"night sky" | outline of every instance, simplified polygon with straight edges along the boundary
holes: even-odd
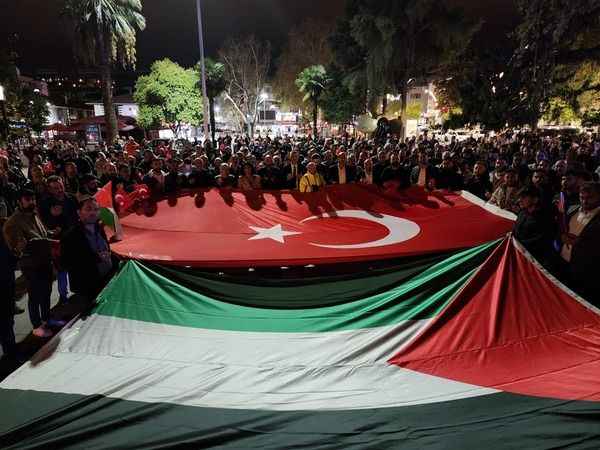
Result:
[[[215,56],[218,49],[228,37],[237,35],[241,36],[253,33],[261,38],[271,40],[276,54],[281,49],[290,27],[309,17],[322,17],[335,18],[343,12],[345,0],[203,0],[206,46],[208,55]],[[34,68],[71,70],[74,65],[67,21],[59,16],[63,0],[0,0],[0,45],[5,46],[9,34],[17,32],[20,37],[16,48],[20,56],[19,65],[24,72],[31,73]],[[146,31],[138,35],[138,68],[144,70],[156,59],[168,57],[186,66],[194,64],[199,58],[196,22],[195,0],[144,0],[143,5],[147,23]],[[514,0],[451,0],[453,4],[464,8],[467,14],[484,19],[490,32],[494,33],[515,19]]]

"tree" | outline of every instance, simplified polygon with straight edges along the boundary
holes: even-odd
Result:
[[[349,123],[353,122],[354,117],[362,114],[365,110],[365,97],[360,95],[354,94],[344,82],[344,76],[341,70],[331,65],[327,70],[330,75],[330,81],[321,99],[320,104],[323,114],[325,120],[329,122],[339,124],[343,126]]]
[[[224,94],[226,99],[231,103],[245,125],[250,136],[254,136],[255,125],[257,121],[265,85],[269,74],[271,59],[271,43],[258,41],[254,35],[243,39],[230,39],[219,52],[219,56],[225,67],[225,76],[227,84]]]
[[[311,65],[322,65],[326,67],[334,60],[328,41],[334,27],[332,22],[314,19],[309,19],[299,25],[292,28],[289,33],[287,42],[277,62],[277,68],[273,82],[275,95],[289,108],[298,110],[304,107],[303,97],[296,88],[295,82],[298,75],[303,69]]]
[[[103,102],[106,119],[106,138],[109,143],[113,143],[117,136],[117,123],[115,110],[113,105],[112,78],[111,69],[113,64],[118,63],[124,66],[135,66],[136,58],[136,32],[145,29],[145,17],[141,14],[142,8],[141,0],[65,0],[65,8],[64,12],[73,22],[75,38],[76,53],[83,62],[98,67],[101,73]]]
[[[510,38],[497,38],[493,42],[486,42],[482,35],[477,35],[465,52],[445,66],[443,71],[439,74],[440,80],[436,84],[436,88],[439,106],[448,110],[459,107],[462,114],[453,114],[452,123],[462,122],[482,125],[489,129],[497,130],[505,127],[507,123],[512,126],[526,125],[530,122],[525,100],[525,94],[521,89],[520,72],[512,68],[509,64],[513,55],[516,43]]]
[[[564,86],[575,77],[582,64],[595,61],[600,57],[600,24],[598,20],[600,13],[600,2],[596,0],[519,0],[518,4],[522,19],[514,34],[519,42],[512,61],[512,66],[521,73],[521,87],[525,97],[531,124],[534,129],[540,118],[549,107],[551,99],[557,95],[565,98]]]
[[[201,93],[198,88],[199,80],[199,74],[197,70],[191,69],[185,69],[169,59],[164,59],[152,63],[150,74],[138,78],[135,89],[134,98],[139,106],[138,122],[145,128],[166,125],[172,130],[176,137],[179,133],[183,123],[197,126],[201,123],[203,116],[203,101]]]
[[[49,110],[46,97],[43,96],[29,89],[22,89],[19,96],[18,109],[18,117],[23,120],[29,132],[33,131],[38,134],[42,132],[47,124],[47,119],[49,115]]]
[[[227,86],[227,81],[225,75],[226,70],[224,65],[209,58],[205,58],[206,79],[207,95],[209,102],[210,125],[213,143],[216,143],[215,138],[216,127],[215,112],[214,110],[216,98],[220,96],[225,90]],[[197,66],[197,70],[200,71],[200,62]],[[202,88],[200,84],[198,88]]]
[[[401,95],[402,103],[403,135],[406,128],[409,84],[411,80],[427,80],[434,76],[444,65],[458,54],[462,53],[479,25],[468,21],[459,9],[450,9],[445,3],[438,0],[361,0],[352,5],[356,11],[350,22],[352,37],[363,50],[365,55],[364,65],[369,90],[383,94],[385,99],[390,90]]]
[[[316,138],[318,134],[317,124],[318,118],[319,103],[322,95],[327,88],[330,81],[330,78],[324,66],[320,65],[316,65],[305,68],[298,76],[296,83],[299,91],[304,95],[303,100],[305,102],[309,102],[312,106],[313,132],[313,137]]]

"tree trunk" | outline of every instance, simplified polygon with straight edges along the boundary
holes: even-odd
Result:
[[[117,120],[113,102],[112,81],[110,65],[105,65],[103,64],[101,68],[103,102],[104,108],[106,128],[106,144],[111,145],[115,142],[117,135]]]
[[[313,117],[313,139],[316,140],[318,136],[317,126],[318,122],[318,102],[315,98],[314,102]]]
[[[210,97],[209,100],[209,107],[210,121],[211,133],[213,145],[214,146],[216,147],[216,138],[215,140],[216,132],[216,127],[215,112],[214,108],[215,106],[215,102],[214,98]]]
[[[402,141],[406,138],[407,122],[408,122],[407,113],[408,93],[408,89],[406,81],[404,81],[401,90],[402,103],[401,108],[401,118],[402,124],[400,137]]]
[[[106,128],[106,140],[107,145],[111,145],[115,142],[117,135],[117,121],[116,114],[114,109],[113,100],[112,82],[110,56],[110,49],[107,42],[106,35],[103,31],[100,24],[98,24],[97,34],[96,38],[97,40],[100,63],[100,69],[102,84],[102,90],[104,113]]]

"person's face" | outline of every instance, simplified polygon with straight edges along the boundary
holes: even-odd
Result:
[[[567,175],[562,177],[561,184],[561,189],[565,192],[573,192],[577,187],[577,178],[571,175]]]
[[[539,161],[537,165],[537,168],[544,171],[548,171],[550,168],[550,163],[548,160],[544,159],[543,159]]]
[[[76,167],[72,164],[67,164],[65,167],[65,172],[67,176],[68,177],[72,177],[76,176]]]
[[[308,172],[312,174],[313,175],[315,175],[317,171],[317,167],[315,163],[313,162],[309,164],[307,168]]]
[[[479,177],[484,175],[486,170],[485,166],[483,164],[477,163],[474,167],[474,175]]]
[[[513,187],[516,185],[517,179],[516,175],[515,174],[511,172],[507,172],[505,175],[505,182],[507,186]]]
[[[583,210],[586,212],[590,211],[600,206],[600,194],[594,191],[586,191],[582,190],[580,193],[580,202]]]
[[[50,211],[52,216],[54,217],[58,217],[62,215],[63,211],[63,206],[61,205],[55,205],[51,207]]]
[[[539,172],[534,172],[534,174],[532,176],[532,182],[534,186],[539,187],[543,185],[545,181],[545,177],[543,173]]]
[[[33,168],[31,173],[32,179],[33,184],[38,184],[42,182],[44,177],[43,174],[43,170],[38,167]]]
[[[495,170],[497,170],[499,171],[504,169],[505,168],[505,164],[504,160],[500,159],[497,159],[495,165]]]
[[[522,158],[520,154],[515,154],[512,161],[513,165],[514,166],[518,166],[521,164],[522,160]]]
[[[152,161],[151,166],[152,170],[157,171],[161,170],[162,168],[162,163],[161,161],[157,159]]]
[[[453,166],[453,161],[450,159],[444,159],[442,162],[442,168],[447,170],[452,168]]]
[[[98,188],[96,180],[90,180],[87,184],[87,186],[88,192],[93,194],[97,192],[98,190]]]
[[[229,166],[225,164],[222,164],[220,167],[220,173],[221,177],[228,177],[229,175]]]
[[[524,196],[519,199],[519,204],[521,209],[525,210],[529,209],[537,204],[537,199],[535,199],[530,196]]]
[[[130,171],[128,167],[124,167],[119,170],[119,176],[124,179],[127,180],[129,179],[130,175]]]
[[[560,161],[556,163],[554,169],[559,175],[563,175],[565,174],[567,169],[567,165],[564,162]]]
[[[99,219],[99,208],[98,204],[95,199],[87,200],[78,213],[81,220],[85,225],[93,224],[97,223]]]
[[[297,165],[299,160],[299,153],[296,151],[292,151],[290,155],[290,160],[292,164]]]
[[[347,158],[346,154],[342,152],[338,155],[338,159],[339,165],[343,167],[344,165],[345,167],[346,163]]]
[[[62,181],[52,181],[48,186],[48,190],[53,197],[63,200],[65,196],[65,190]]]
[[[36,200],[34,196],[23,196],[19,201],[19,205],[22,210],[28,212],[32,212],[35,210],[36,204]]]

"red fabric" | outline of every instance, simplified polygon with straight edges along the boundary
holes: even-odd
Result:
[[[357,185],[331,186],[324,192],[310,194],[270,192],[247,194],[237,192],[212,190],[203,194],[185,196],[160,202],[152,216],[130,215],[122,219],[125,239],[112,248],[115,252],[125,257],[182,265],[201,267],[243,267],[334,263],[399,257],[472,247],[501,237],[511,230],[513,223],[509,220],[496,216],[456,194],[427,195],[422,190],[414,189],[399,198],[387,196],[376,188]],[[307,218],[336,210],[367,211],[375,221],[384,214],[414,221],[421,229],[417,236],[404,242],[380,247],[356,249],[334,249],[318,247],[310,244],[359,244],[385,238],[389,233],[386,227],[373,221],[353,218],[331,218],[301,222]],[[249,227],[271,228],[280,225],[284,230],[302,234],[285,237],[285,244],[270,239],[250,240],[258,234]]]
[[[112,187],[112,181],[110,181],[101,189],[96,193],[95,198],[99,206],[105,208],[113,208]]]
[[[565,399],[600,401],[600,314],[579,302],[549,279],[514,245],[510,238],[495,252],[458,296],[432,323],[426,330],[389,362],[415,371],[472,384],[525,395]]]

